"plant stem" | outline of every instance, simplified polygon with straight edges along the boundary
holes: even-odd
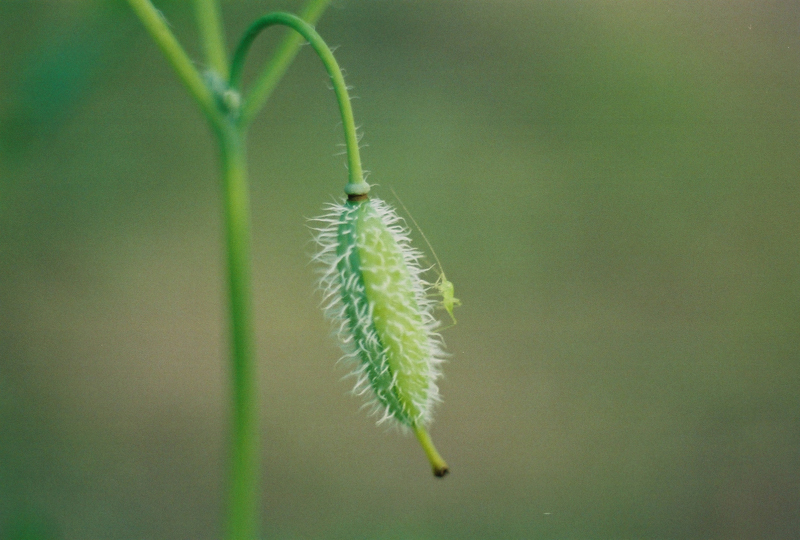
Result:
[[[228,271],[230,302],[230,318],[232,342],[233,419],[230,455],[231,463],[228,506],[227,537],[232,540],[251,540],[257,537],[258,525],[258,498],[259,470],[258,462],[259,446],[257,379],[254,358],[254,344],[250,278],[250,227],[249,196],[243,131],[229,121],[219,136],[221,151],[225,213],[225,226],[228,256]]]
[[[235,52],[231,63],[230,84],[231,89],[238,90],[246,56],[253,41],[262,30],[274,25],[282,25],[290,27],[307,40],[320,58],[331,79],[339,107],[345,134],[345,142],[347,150],[349,182],[345,189],[346,193],[351,194],[350,188],[354,186],[364,195],[369,189],[364,181],[354,117],[346,85],[340,68],[329,47],[311,25],[294,15],[281,12],[274,12],[257,19],[245,32]]]
[[[167,25],[162,15],[149,0],[127,0],[205,115],[219,142],[222,168],[230,303],[229,307],[231,340],[233,401],[227,515],[225,534],[229,540],[254,540],[258,535],[259,435],[257,382],[254,354],[254,341],[250,278],[250,217],[245,145],[246,126],[267,99],[296,55],[301,40],[293,34],[287,37],[260,76],[238,121],[220,109],[217,100]],[[228,65],[225,58],[225,39],[218,6],[215,0],[196,0],[195,9],[208,65],[224,79],[228,78]],[[313,23],[320,17],[330,0],[310,0],[301,15]],[[352,137],[348,137],[348,152],[354,142],[357,157],[357,142],[353,124]],[[338,66],[328,50],[340,80],[339,85],[347,94]],[[361,179],[360,159],[356,167],[351,167],[351,179],[355,171]],[[342,108],[340,91],[336,94]],[[327,50],[319,36],[318,42]],[[352,110],[348,114],[352,125]]]
[[[257,78],[243,105],[241,113],[240,120],[243,125],[249,124],[260,110],[268,99],[283,76],[297,54],[302,43],[302,37],[291,31],[281,43],[272,57]],[[309,0],[304,9],[300,12],[299,17],[311,25],[315,24],[327,7],[331,0]]]
[[[197,70],[167,25],[160,11],[155,8],[149,0],[128,0],[131,7],[140,19],[151,36],[166,57],[189,92],[198,104],[214,130],[219,130],[223,121],[222,117],[216,106],[213,95],[205,84]]]
[[[228,68],[226,52],[224,29],[221,20],[220,9],[217,0],[195,0],[195,11],[202,45],[203,45],[208,66],[224,79],[228,78]]]

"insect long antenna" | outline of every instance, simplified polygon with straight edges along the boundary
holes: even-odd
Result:
[[[411,220],[428,246],[439,268],[441,275],[444,276],[444,272],[443,267],[432,245],[425,234],[408,209],[404,204],[394,189],[390,187],[390,189],[396,199],[405,212],[405,213]]]
[[[449,315],[452,320],[454,326],[457,322],[453,313],[453,307],[461,305],[460,300],[454,297],[454,285],[446,277],[442,265],[431,244],[419,225],[394,190],[390,188],[395,197],[424,239],[430,249],[439,268],[440,273],[439,277],[434,286],[442,297],[442,305]]]

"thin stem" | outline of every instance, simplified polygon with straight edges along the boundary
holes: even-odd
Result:
[[[258,456],[259,440],[256,372],[255,368],[250,279],[250,224],[249,201],[244,138],[242,131],[230,122],[220,134],[220,139],[224,184],[225,223],[228,257],[233,384],[233,416],[230,478],[228,508],[227,537],[232,540],[250,540],[256,538],[258,527],[258,491],[259,475]]]
[[[340,68],[330,49],[313,27],[298,17],[289,13],[275,12],[259,18],[247,29],[236,50],[231,64],[230,87],[235,90],[239,88],[244,63],[251,44],[261,31],[273,25],[282,25],[290,27],[304,37],[311,45],[321,60],[331,79],[339,107],[343,125],[348,159],[349,183],[344,190],[349,194],[366,194],[370,188],[364,182],[354,118],[347,88]]]
[[[270,60],[254,82],[251,90],[242,106],[240,120],[243,125],[249,124],[264,105],[280,81],[297,54],[302,43],[302,37],[291,31],[283,40]],[[298,16],[313,26],[324,12],[331,0],[310,0]]]
[[[228,66],[226,52],[224,29],[221,20],[220,8],[216,0],[195,0],[195,11],[201,39],[205,52],[206,60],[210,68],[215,71],[225,80],[228,76]]]
[[[167,25],[160,11],[155,8],[149,0],[128,0],[131,7],[140,19],[151,36],[166,57],[189,92],[198,104],[212,126],[216,131],[221,128],[222,118],[217,108],[213,95],[204,83],[199,73]]]
[[[432,466],[433,474],[437,477],[442,477],[449,473],[449,469],[447,464],[436,449],[426,429],[420,426],[413,426],[414,432],[418,439]]]

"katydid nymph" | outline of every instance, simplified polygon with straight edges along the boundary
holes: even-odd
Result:
[[[390,188],[394,196],[423,238],[428,246],[435,260],[439,270],[439,276],[437,280],[433,285],[442,298],[442,307],[446,310],[452,321],[451,325],[440,330],[448,329],[457,324],[457,320],[454,316],[453,311],[454,307],[461,305],[461,301],[454,296],[454,286],[452,282],[447,279],[442,265],[432,245],[417,222],[392,187]]]

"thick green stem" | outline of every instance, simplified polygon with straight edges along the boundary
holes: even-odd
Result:
[[[347,87],[340,68],[330,49],[313,27],[298,17],[288,13],[274,12],[257,19],[245,32],[234,54],[231,66],[230,87],[235,90],[239,90],[244,63],[251,44],[261,31],[271,26],[282,25],[290,27],[308,41],[321,60],[332,82],[339,107],[343,125],[348,159],[349,182],[345,189],[348,194],[363,195],[369,191],[369,187],[364,180],[354,118]]]
[[[230,540],[251,540],[257,537],[258,525],[259,445],[257,381],[254,356],[254,342],[250,279],[250,223],[249,200],[244,139],[244,132],[230,122],[219,134],[224,182],[225,225],[228,257],[228,277],[229,281],[233,394],[233,416],[230,455],[231,463],[228,507],[227,536]]]
[[[274,90],[297,54],[302,43],[302,37],[294,32],[290,32],[279,45],[274,54],[254,82],[242,107],[240,122],[244,125],[248,125],[264,105]],[[304,8],[300,13],[299,17],[313,26],[324,12],[331,0],[309,0]]]
[[[210,68],[216,72],[225,80],[228,76],[228,68],[225,43],[225,38],[219,6],[216,0],[195,0],[195,11],[201,40],[205,53],[207,63]]]

